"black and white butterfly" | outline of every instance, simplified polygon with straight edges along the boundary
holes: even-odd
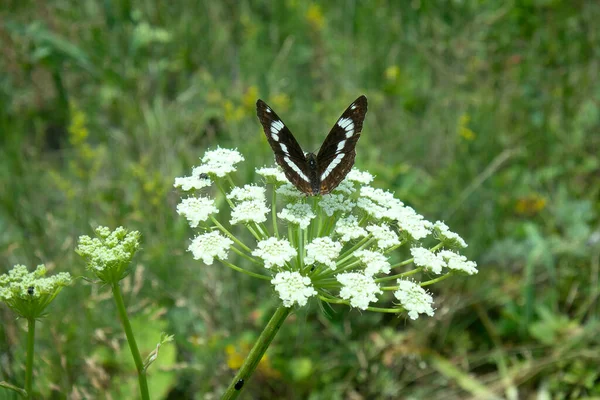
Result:
[[[352,168],[356,154],[355,148],[360,135],[367,110],[367,98],[363,95],[356,99],[343,113],[331,130],[322,145],[317,155],[310,153],[305,154],[295,138],[276,113],[262,100],[257,100],[257,114],[269,142],[274,152],[277,163],[282,167],[286,177],[294,186],[307,195],[316,195],[329,193],[338,186]]]

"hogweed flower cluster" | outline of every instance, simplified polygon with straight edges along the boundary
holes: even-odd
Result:
[[[399,313],[405,312],[414,320],[421,314],[434,315],[433,297],[423,288],[458,273],[470,275],[477,273],[476,264],[457,252],[468,245],[442,221],[431,223],[388,191],[370,186],[374,176],[354,168],[331,194],[312,197],[305,196],[289,183],[279,167],[265,167],[256,169],[258,183],[236,186],[232,174],[244,157],[236,150],[219,148],[205,153],[201,165],[195,168],[189,177],[176,178],[174,185],[189,193],[177,207],[177,212],[187,219],[191,227],[198,230],[188,249],[194,257],[211,266],[217,258],[226,266],[261,279],[269,280],[285,306],[304,306],[312,296],[326,303],[347,305],[363,310]],[[409,246],[412,258],[396,263],[394,252],[402,246]],[[373,305],[385,299],[385,292],[392,292],[397,301],[393,307],[381,308]],[[249,241],[235,235],[233,229],[240,225],[245,227],[254,239]],[[213,196],[223,196],[231,211],[219,210]],[[239,266],[229,260],[232,252],[236,254]],[[417,275],[430,280],[422,282],[413,280]]]
[[[128,275],[131,271],[131,260],[139,248],[140,244],[140,233],[137,231],[130,232],[123,227],[119,227],[112,231],[107,227],[100,226],[94,230],[98,237],[92,238],[86,235],[80,236],[78,246],[75,251],[86,260],[87,268],[97,276],[102,283],[110,284],[117,283]]]
[[[23,265],[15,265],[9,272],[0,276],[0,301],[4,302],[21,317],[35,319],[45,316],[44,311],[62,289],[62,288],[71,284],[71,277],[69,273],[62,272],[50,277],[46,277],[47,271],[45,265],[38,265],[34,272],[28,272],[27,267]]]

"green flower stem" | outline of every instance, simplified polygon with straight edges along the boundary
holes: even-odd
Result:
[[[421,281],[420,286],[426,286],[431,285],[438,282],[442,281],[449,278],[449,277],[453,275],[453,273],[452,271],[448,273],[439,277],[428,281],[422,282]]]
[[[265,280],[269,280],[269,282],[272,278],[272,277],[264,275],[263,275],[249,271],[230,263],[224,260],[220,260],[222,263],[231,268],[237,271],[253,277]]]
[[[234,388],[241,379],[247,384],[247,383],[275,336],[292,310],[292,307],[285,307],[282,305],[277,309],[248,355],[244,362],[224,394],[221,399],[224,400],[236,399],[241,392],[243,388],[238,389]]]
[[[340,265],[353,255],[354,252],[359,249],[363,247],[363,246],[366,247],[372,243],[375,239],[371,236],[369,235],[357,243],[343,254],[340,257],[336,264]]]
[[[393,313],[397,314],[402,312],[404,311],[403,309],[393,308],[385,308],[371,307],[367,307],[367,310],[370,311],[388,313]],[[350,305],[350,301],[338,299],[333,299],[323,296],[318,296],[321,300],[331,304],[337,304]]]
[[[246,254],[242,251],[238,249],[234,246],[231,247],[231,248],[235,253],[249,261],[257,265],[263,266],[264,264],[260,261]]]
[[[419,268],[399,274],[396,274],[396,275],[379,278],[375,280],[376,283],[380,283],[405,277],[408,276],[413,275],[422,271],[424,267],[418,267]]]
[[[298,224],[298,260],[299,270],[303,272],[304,266],[304,249],[306,233]]]
[[[411,263],[413,263],[414,259],[415,258],[411,258],[409,259],[399,263],[392,266],[391,265],[391,269],[393,269],[407,265]]]
[[[275,238],[279,238],[277,219],[277,207],[276,203],[277,197],[275,185],[273,185],[272,188],[272,206],[271,204],[272,209],[271,214],[272,212],[272,222],[274,234]]]
[[[261,241],[262,239],[259,233],[254,229],[249,225],[251,224],[246,224],[246,227],[255,238],[257,241]]]
[[[295,247],[295,243],[293,231],[292,226],[292,224],[288,224],[288,239],[292,247]]]
[[[25,390],[27,394],[27,398],[33,398],[32,394],[33,380],[33,369],[34,353],[35,331],[35,318],[30,317],[27,318],[28,324],[27,346],[27,350],[25,382]]]
[[[216,185],[221,193],[222,193],[225,199],[229,205],[232,209],[236,206],[234,204],[227,196],[227,194],[225,190],[219,181],[215,181]],[[234,187],[234,185],[231,186]]]
[[[384,251],[384,254],[386,254],[390,253],[394,251],[405,244],[407,242],[405,239],[404,241],[400,241],[400,243],[389,248]]]
[[[434,252],[440,248],[443,247],[443,242],[441,242],[439,243],[430,249],[428,249],[432,252]]]
[[[138,374],[138,378],[141,395],[142,400],[150,400],[149,394],[146,373],[142,359],[139,352],[127,314],[125,305],[118,282],[116,282],[111,284],[114,299],[117,306],[117,310],[123,326],[126,336],[136,367]]]
[[[212,222],[226,235],[237,244],[244,250],[250,253],[251,253],[251,249],[248,247],[238,239],[231,233],[221,224],[218,221],[214,216],[210,216]]]

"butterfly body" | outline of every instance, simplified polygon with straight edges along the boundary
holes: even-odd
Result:
[[[360,134],[367,109],[367,100],[365,96],[360,96],[347,108],[330,131],[317,154],[311,153],[305,154],[293,135],[275,112],[262,100],[257,100],[257,114],[269,143],[274,151],[276,161],[282,168],[288,180],[304,193],[308,195],[317,195],[329,193],[338,186],[352,168],[356,154],[355,149]]]

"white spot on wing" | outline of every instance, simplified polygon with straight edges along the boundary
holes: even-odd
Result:
[[[357,106],[353,103],[350,107],[351,110],[354,110],[356,107]]]
[[[284,160],[293,171],[295,172],[303,179],[307,182],[311,181],[309,179],[302,171],[288,156],[284,157]]]
[[[337,124],[346,131],[346,137],[347,138],[351,137],[354,133],[354,125],[353,121],[349,118],[340,118],[340,119]]]
[[[340,152],[344,147],[346,142],[346,140],[343,140],[339,142],[337,147],[336,152]]]
[[[345,154],[341,153],[343,154],[338,154],[327,167],[326,169],[321,176],[321,180],[323,180],[327,178],[327,177],[333,170],[341,161],[345,155]]]
[[[274,141],[278,142],[279,140],[279,136],[275,133],[272,132],[271,134],[271,138],[272,137]]]
[[[284,126],[284,125],[281,121],[277,120],[278,121],[273,121],[271,125],[271,131],[273,134],[277,134]]]
[[[266,111],[267,113],[271,113],[273,111],[268,107],[266,107]]]
[[[280,146],[283,152],[287,155],[289,155],[287,147],[285,144],[281,143]]]

